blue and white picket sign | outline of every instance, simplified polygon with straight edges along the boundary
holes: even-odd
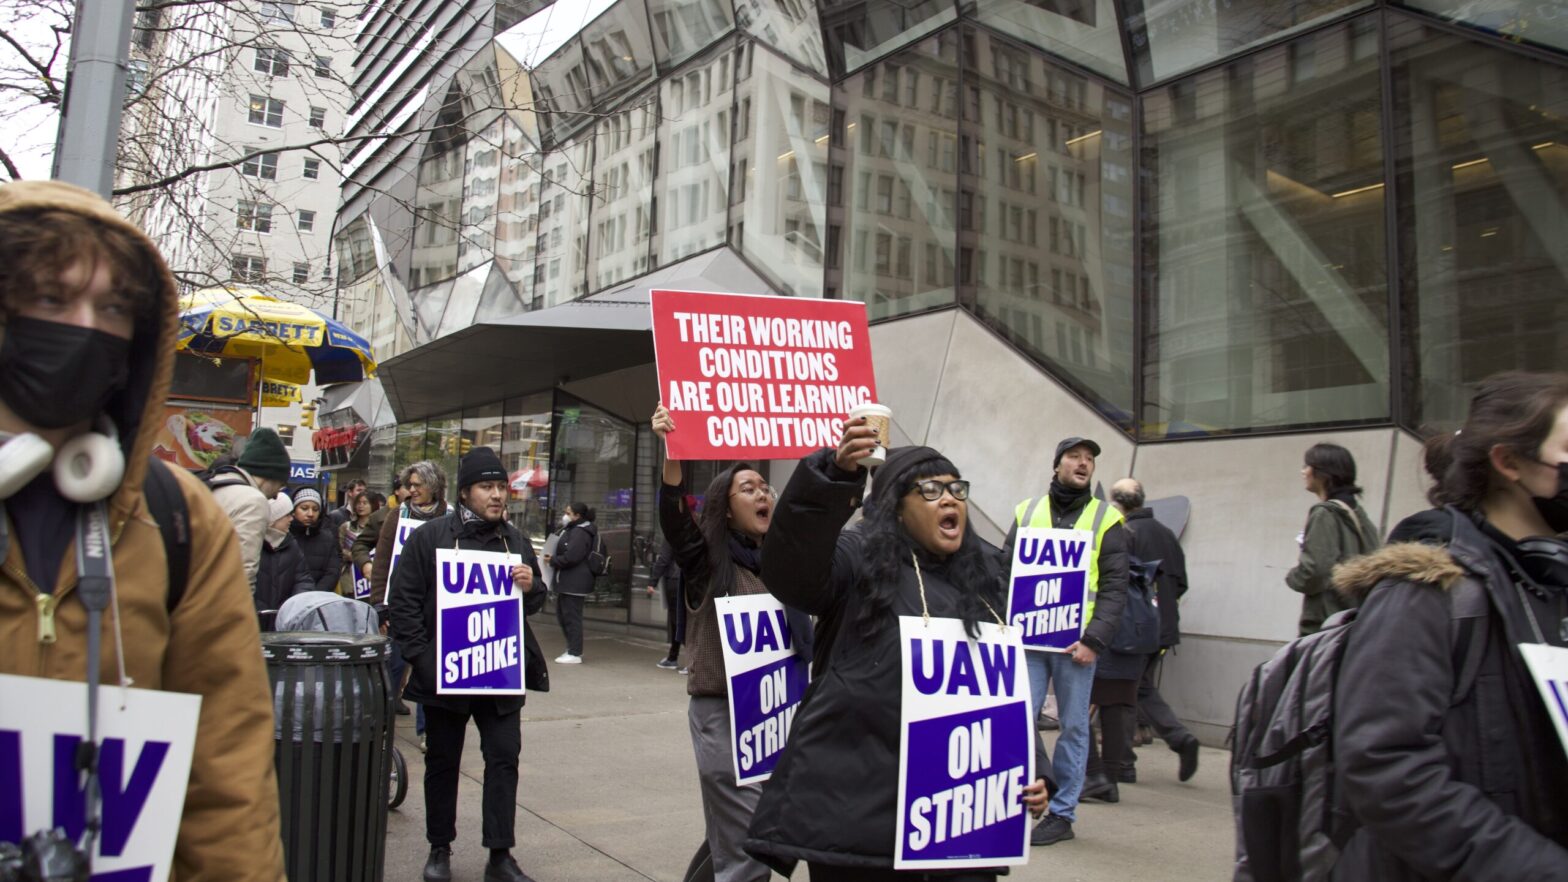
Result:
[[[1030,818],[1023,800],[1023,789],[1034,781],[1034,742],[1024,650],[1017,629],[981,623],[979,640],[970,639],[958,619],[900,616],[902,678],[900,766],[894,869],[919,871],[1024,865],[1029,855]]]
[[[1018,529],[1013,549],[1007,621],[1022,631],[1022,642],[1026,649],[1063,652],[1082,637],[1088,612],[1088,576],[1093,549],[1093,534],[1088,531],[1029,527]]]
[[[201,697],[179,693],[101,686],[99,694],[100,783],[103,821],[93,857],[93,879],[102,882],[164,882],[170,874],[193,755]],[[41,829],[61,827],[76,841],[86,824],[85,777],[75,771],[75,752],[86,733],[86,684],[9,675],[0,675],[0,782],[0,841],[15,843]]]
[[[1568,648],[1557,647],[1544,644],[1520,644],[1519,649],[1536,683],[1564,750],[1568,753]]]
[[[354,599],[368,601],[372,592],[370,577],[365,576],[362,569],[354,567],[353,582]],[[374,548],[369,555],[370,559],[374,560]],[[390,585],[390,576],[388,584]]]
[[[797,656],[783,605],[769,594],[717,598],[715,602],[724,657],[728,693],[733,763],[738,786],[768,780],[782,752],[809,679],[809,662]]]
[[[524,695],[523,594],[511,579],[512,568],[523,564],[519,554],[443,548],[436,550],[436,634],[438,694],[463,695]]]
[[[400,515],[398,520],[390,557],[388,564],[386,588],[384,602],[390,604],[393,592],[393,576],[405,544],[409,537],[426,522],[404,515]]]

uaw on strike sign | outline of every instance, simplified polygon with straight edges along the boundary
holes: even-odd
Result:
[[[795,653],[793,636],[782,603],[767,594],[715,598],[728,688],[733,760],[737,786],[768,780],[781,754],[809,680],[809,664]]]
[[[680,460],[757,459],[794,459],[839,442],[846,414],[858,405],[875,400],[875,382],[864,303],[810,298],[735,295],[656,290],[651,292],[655,351],[661,398],[678,428],[667,437],[669,457]]]
[[[437,634],[437,693],[453,695],[519,695],[524,693],[523,601],[521,590],[512,582],[511,569],[523,563],[519,555],[494,552],[441,548],[436,551]]]
[[[192,763],[201,696],[150,690],[102,686],[99,695],[99,778],[103,821],[92,862],[94,882],[162,882],[169,877]],[[76,750],[86,734],[86,684],[0,674],[0,794],[0,842],[18,843],[35,832],[60,827],[73,842],[78,841],[86,823],[85,777],[75,771]]]
[[[1081,638],[1086,625],[1090,555],[1094,554],[1093,535],[1090,531],[1027,527],[1018,529],[1013,549],[1007,620],[1021,630],[1023,645],[1029,649],[1064,652]]]
[[[1025,864],[1028,858],[1030,823],[1022,791],[1035,779],[1032,723],[1025,660],[1016,629],[981,622],[979,640],[970,640],[959,619],[900,616],[902,668],[900,769],[894,869],[923,870],[974,868]]]

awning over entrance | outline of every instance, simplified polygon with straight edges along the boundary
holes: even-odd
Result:
[[[774,293],[768,284],[728,249],[717,249],[655,272],[589,298],[492,322],[463,328],[380,364],[378,375],[399,422],[428,418],[652,362],[653,354],[648,292],[657,288],[764,294]]]

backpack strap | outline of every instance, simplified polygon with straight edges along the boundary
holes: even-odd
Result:
[[[1344,512],[1348,517],[1352,526],[1358,536],[1358,552],[1367,552],[1371,547],[1354,508],[1339,499],[1329,500],[1329,504]]]
[[[159,525],[166,555],[168,584],[165,609],[172,614],[185,593],[189,575],[191,538],[188,504],[177,482],[166,463],[155,457],[151,457],[144,481],[143,491],[149,511]]]

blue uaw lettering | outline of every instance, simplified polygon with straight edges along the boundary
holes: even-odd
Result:
[[[1086,545],[1084,541],[1064,541],[1034,537],[1023,537],[1018,542],[1018,560],[1025,565],[1046,565],[1080,569]]]
[[[971,695],[1004,695],[1006,686],[1013,681],[1013,670],[1016,664],[1016,646],[978,643],[980,671],[977,675],[974,658],[974,645],[964,641],[954,644],[949,662],[945,650],[947,642],[940,639],[917,638],[911,638],[911,667],[914,687],[923,694],[932,695],[940,693],[955,695],[965,692]],[[984,689],[981,679],[983,673]]]
[[[783,610],[779,609],[771,612],[761,611],[724,616],[727,641],[732,651],[737,654],[768,651],[793,650],[792,636]],[[735,631],[738,623],[741,632]],[[752,619],[756,619],[754,628]]]
[[[128,776],[126,772],[126,745],[123,738],[104,738],[99,755],[102,814],[101,855],[115,858],[124,852],[162,770],[171,746],[169,742],[147,741],[142,745]],[[51,825],[63,828],[70,839],[77,840],[85,826],[87,793],[76,767],[77,750],[82,740],[78,735],[56,734],[53,739],[53,755],[50,764],[31,763],[32,768],[44,767],[52,771]],[[22,755],[21,732],[0,729],[0,819],[0,841],[19,842],[26,833],[23,828],[23,769],[28,767]]]
[[[510,567],[504,564],[466,564],[461,561],[444,561],[441,565],[441,585],[448,593],[489,594],[500,596],[511,596],[513,585],[510,574]]]

